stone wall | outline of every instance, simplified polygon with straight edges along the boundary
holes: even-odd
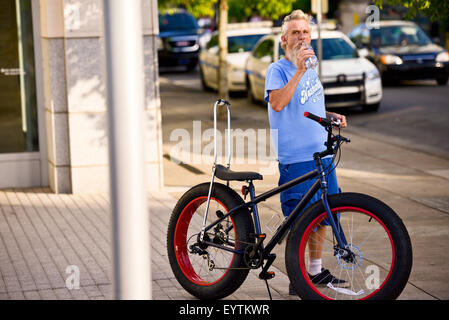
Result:
[[[43,78],[44,82],[44,92],[49,179],[49,185],[54,192],[65,193],[107,192],[109,187],[107,116],[107,105],[105,81],[105,62],[103,28],[102,0],[41,0],[40,4]],[[142,0],[142,18],[145,94],[145,163],[148,189],[159,190],[163,185],[161,121],[158,79],[157,54],[155,41],[158,31],[157,0]]]

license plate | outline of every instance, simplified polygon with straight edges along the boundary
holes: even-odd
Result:
[[[180,61],[179,59],[179,64],[180,64],[184,65],[189,63],[189,60],[187,59],[181,59]]]
[[[176,46],[180,47],[187,46],[188,46],[188,41],[178,41],[177,43],[176,41]]]

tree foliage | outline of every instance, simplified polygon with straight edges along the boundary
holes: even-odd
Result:
[[[215,13],[215,5],[218,0],[158,0],[158,7],[161,12],[169,12],[175,8],[179,7],[183,7],[192,14],[195,18],[204,17],[213,17]]]
[[[447,24],[449,24],[449,1],[445,0],[375,0],[375,5],[379,6],[382,10],[382,5],[387,4],[385,5],[401,6],[405,7],[407,10],[406,18],[412,18],[420,14],[430,17],[432,21],[443,21]]]
[[[229,10],[229,16],[235,18],[239,21],[245,20],[245,18],[250,17],[255,13],[264,18],[271,18],[275,20],[293,10],[293,4],[307,2],[307,0],[236,0],[228,0]],[[161,12],[169,11],[177,7],[182,6],[196,17],[196,18],[205,16],[209,17],[213,17],[217,8],[216,4],[218,0],[158,0],[158,7]],[[308,6],[305,3],[304,6]]]

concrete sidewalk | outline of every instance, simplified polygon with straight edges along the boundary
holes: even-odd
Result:
[[[108,194],[80,195],[54,194],[45,189],[29,189],[25,190],[0,190],[0,299],[111,299],[110,219]],[[345,148],[345,154],[337,172],[342,190],[366,193],[381,199],[388,204],[400,215],[408,229],[412,241],[414,263],[409,282],[399,299],[449,299],[449,191],[448,160],[374,140],[355,131],[347,131],[353,142]],[[185,186],[167,186],[166,190],[149,194],[148,201],[151,214],[152,276],[153,299],[195,299],[179,286],[172,273],[168,262],[166,250],[166,232],[169,216],[179,196],[190,186],[210,179],[210,164],[199,167],[204,173],[193,173],[166,160],[166,183],[183,181]],[[269,282],[273,299],[298,299],[288,295],[288,283],[284,263],[284,243],[273,251],[278,256],[271,269],[276,272],[276,277]],[[227,299],[249,300],[256,299],[267,300],[268,294],[264,282],[258,279],[259,270],[252,270],[245,284]],[[280,211],[279,198],[273,197],[259,205],[262,227],[265,227],[272,214]],[[256,192],[261,193],[277,183],[277,174],[264,176],[264,180],[256,183]],[[74,267],[79,268],[80,289],[69,289],[66,283]],[[240,165],[248,170],[257,170],[257,165]],[[231,186],[238,190],[241,184],[231,182]],[[233,170],[243,170],[238,166],[233,166]]]
[[[0,299],[111,299],[110,219],[109,199],[107,194],[81,195],[52,194],[47,189],[30,189],[26,190],[0,190]],[[365,193],[381,199],[394,209],[403,220],[409,232],[413,247],[413,268],[408,284],[399,299],[449,299],[449,160],[419,151],[397,141],[351,126],[343,133],[353,141],[344,147],[342,158],[337,170],[338,179],[343,191]],[[166,230],[170,213],[183,192],[197,183],[210,181],[212,163],[208,161],[199,164],[189,163],[190,168],[177,164],[164,156],[164,167],[165,191],[148,194],[149,209],[151,213],[151,227],[153,299],[195,299],[180,288],[171,271],[166,254]],[[165,84],[161,77],[161,83],[164,153],[169,155],[175,142],[169,140],[173,130],[182,129],[192,132],[193,121],[201,121],[202,131],[213,126],[211,108],[216,98],[214,93],[204,93],[200,89],[184,88],[185,82]],[[268,129],[267,117],[263,107],[249,104],[243,99],[236,99],[233,103],[232,129]],[[268,282],[274,299],[298,299],[288,295],[288,279],[286,275],[284,261],[284,244],[275,249],[277,258],[271,269],[276,272],[276,277]],[[226,299],[269,299],[265,283],[257,278],[259,270],[253,270],[242,287]],[[280,212],[279,196],[269,199],[258,206],[263,229],[273,214]],[[258,194],[277,185],[278,173],[275,169],[272,174],[264,174],[264,180],[254,183]],[[70,276],[71,265],[80,269],[80,288],[68,290],[66,281]],[[237,164],[234,157],[230,164],[232,170],[259,171],[267,165],[249,163]],[[196,142],[202,151],[211,141],[207,140]],[[232,182],[230,186],[240,191],[241,183]]]
[[[27,190],[0,190],[0,299],[111,299],[111,281],[110,214],[108,196],[104,194],[90,195],[75,195],[53,194],[44,189],[31,189]],[[150,193],[148,198],[151,215],[152,277],[153,299],[195,299],[180,287],[173,275],[167,259],[166,242],[166,230],[170,213],[177,201],[167,192]],[[258,270],[251,272],[245,284],[234,294],[227,299],[268,299],[265,283],[257,278]],[[277,276],[275,281],[270,282],[273,299],[290,299],[287,293],[288,277],[274,267]],[[69,287],[66,283],[73,271],[73,266],[79,267],[80,283],[79,289]]]

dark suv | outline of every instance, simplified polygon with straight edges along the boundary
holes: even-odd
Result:
[[[382,76],[383,82],[393,82],[401,80],[435,79],[439,85],[447,85],[449,77],[449,53],[443,48],[433,43],[429,38],[415,23],[406,21],[380,21],[379,28],[374,28],[364,24],[360,24],[353,29],[349,34],[349,36],[359,49],[366,48],[367,58],[376,64]]]
[[[159,14],[159,34],[157,40],[159,64],[161,66],[186,66],[187,70],[191,70],[195,68],[198,62],[198,56],[200,51],[199,38],[200,29],[196,20],[191,14],[184,10],[178,10],[173,13]]]

